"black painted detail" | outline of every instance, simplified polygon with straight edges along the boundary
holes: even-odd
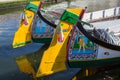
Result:
[[[82,26],[81,22],[77,22],[77,26],[80,31],[90,40],[95,43],[106,48],[113,50],[120,51],[120,46],[108,43],[106,43],[106,42],[99,39],[93,36],[83,28],[83,24]]]
[[[57,26],[56,24],[52,23],[43,17],[39,9],[37,12],[37,13],[40,19],[41,19],[49,25],[54,28],[58,27]]]

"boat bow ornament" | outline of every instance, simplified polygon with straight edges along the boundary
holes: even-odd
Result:
[[[86,9],[78,8],[67,8],[61,16],[59,21],[57,25],[51,20],[47,20],[42,14],[41,9],[39,9],[40,3],[40,2],[36,1],[38,2],[30,2],[24,11],[25,13],[26,22],[25,23],[23,18],[21,22],[19,29],[16,31],[13,42],[13,47],[15,48],[20,47],[32,42],[36,42],[45,43],[45,44],[50,43],[50,46],[44,52],[43,50],[43,55],[41,61],[40,61],[38,70],[35,72],[34,68],[31,67],[26,60],[23,60],[23,62],[18,62],[19,66],[21,67],[21,71],[25,72],[34,74],[34,77],[41,77],[53,74],[57,72],[63,71],[67,69],[66,64],[67,62],[70,67],[77,68],[85,68],[101,66],[109,65],[120,62],[120,32],[115,30],[111,32],[109,32],[110,27],[109,25],[109,29],[105,30],[104,24],[102,27],[104,28],[99,28],[92,23],[88,23],[87,21],[93,20],[93,16],[97,19],[101,18],[99,16],[95,17],[95,13],[92,13],[92,18],[90,15],[89,18],[91,18],[86,21],[86,13],[84,16],[85,10]],[[112,11],[115,13],[107,13],[107,10],[106,11],[98,12],[99,13],[105,13],[103,14],[102,14],[102,18],[108,18],[108,16],[106,15],[112,16],[116,16],[120,14],[120,7],[109,10],[108,11]],[[29,70],[24,70],[25,66],[20,64],[26,64],[24,63],[28,63],[25,65],[30,66]],[[117,29],[120,29],[120,28],[117,27]],[[33,70],[31,72],[30,68],[31,69]]]

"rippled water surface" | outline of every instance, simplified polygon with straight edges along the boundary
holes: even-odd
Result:
[[[27,46],[21,48],[15,49],[12,48],[12,42],[15,31],[17,30],[19,25],[21,12],[17,12],[8,14],[2,15],[0,15],[0,80],[23,80],[24,76],[25,78],[27,77],[25,76],[24,75],[20,73],[18,68],[15,62],[14,58],[23,54],[25,54],[36,51],[40,48],[42,44],[34,44]],[[15,76],[18,76],[19,79],[16,79]],[[23,77],[23,78],[19,76],[20,75],[22,75]]]
[[[12,48],[12,42],[15,31],[18,29],[21,17],[21,13],[23,12],[16,12],[7,14],[4,15],[0,15],[0,80],[30,80],[30,78],[29,78],[25,75],[20,72],[15,62],[14,58],[21,55],[31,53],[36,51],[40,49],[40,47],[44,44],[40,44],[34,43],[32,44],[21,48],[15,49]],[[76,0],[76,1],[71,3],[71,6],[74,7],[83,7],[88,6],[88,11],[93,11],[97,10],[110,8],[113,7],[120,6],[120,0]],[[48,9],[55,9],[59,10],[66,7],[67,3],[65,1],[64,3],[53,6]],[[73,71],[74,73],[74,70]]]

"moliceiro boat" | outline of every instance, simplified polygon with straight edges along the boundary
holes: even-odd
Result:
[[[23,17],[21,21],[19,29],[16,31],[13,42],[13,47],[15,48],[25,46],[28,44],[33,43],[31,42],[39,43],[43,43],[48,44],[51,42],[53,35],[54,31],[54,27],[55,29],[59,21],[60,17],[63,14],[56,11],[53,11],[45,10],[39,6],[41,6],[44,5],[38,1],[35,1],[28,3],[25,8],[24,10]],[[117,8],[114,8],[98,11],[87,13],[85,13],[83,20],[89,22],[93,22],[91,23],[95,22],[106,21],[115,19],[119,19],[120,17],[120,11],[119,7],[115,7]],[[19,37],[19,41],[18,39]],[[109,13],[110,12],[112,13]]]
[[[87,26],[83,26],[83,24],[79,22],[78,22],[77,26],[78,26],[72,34],[73,36],[70,37],[71,40],[69,41],[68,46],[68,57],[67,61],[68,59],[68,64],[72,67],[78,68],[79,67],[83,68],[96,67],[104,66],[108,65],[115,64],[119,63],[120,59],[120,38],[118,33],[120,33],[113,30],[113,29],[109,31],[102,26],[103,28],[101,29],[98,27],[97,26],[93,28],[93,24],[91,28],[87,28]],[[107,24],[107,25],[111,23],[109,22],[111,21],[107,22],[103,25]],[[102,23],[102,22],[98,23],[96,24],[98,25]]]
[[[25,42],[31,41],[43,43],[50,43],[50,46],[44,51],[43,52],[42,58],[40,62],[39,67],[36,72],[32,73],[36,76],[34,77],[41,77],[53,74],[57,72],[63,71],[67,69],[66,64],[67,63],[70,67],[75,68],[82,68],[97,67],[120,63],[120,37],[119,19],[107,21],[102,22],[90,23],[83,21],[85,15],[84,14],[86,10],[87,9],[77,8],[70,8],[66,9],[59,19],[58,23],[56,24],[55,25],[55,21],[51,18],[47,20],[46,18],[47,17],[42,15],[41,8],[34,12],[31,12],[28,7],[28,12],[30,12],[30,14],[26,15],[25,19],[22,21],[20,26],[18,30],[15,34],[15,37],[13,43],[14,48],[22,46],[23,46],[27,45],[21,42]],[[27,70],[25,71],[23,65],[20,64],[24,63],[24,65],[26,60],[22,62],[18,62],[23,72],[29,72]],[[29,70],[31,70],[30,67]],[[31,65],[26,65],[29,66]]]

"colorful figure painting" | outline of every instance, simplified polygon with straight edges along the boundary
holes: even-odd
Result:
[[[62,28],[63,24],[59,23],[57,28],[56,31],[57,35],[58,34],[57,40],[60,44],[61,43],[64,41],[64,37]]]
[[[79,60],[85,58],[93,58],[94,56],[94,43],[90,41],[90,40],[80,33],[80,34],[77,33],[75,38],[74,45],[72,50],[72,54],[69,54],[70,59],[72,60],[76,59],[74,60]]]
[[[94,48],[94,44],[87,38],[83,35],[77,35],[76,38],[74,45],[74,46],[73,50],[77,50],[78,52],[76,53],[90,53],[88,52],[92,53]]]
[[[41,34],[49,33],[53,30],[52,29],[48,24],[47,25],[44,21],[41,20],[37,21],[37,22],[35,30],[36,33]]]

